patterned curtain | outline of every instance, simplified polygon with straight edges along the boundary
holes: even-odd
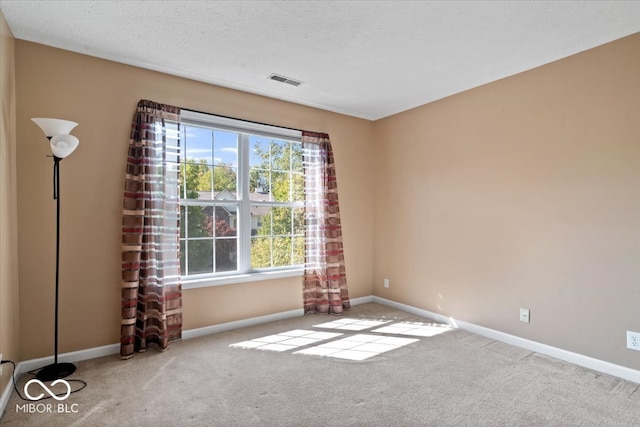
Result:
[[[303,293],[304,313],[342,314],[343,310],[350,308],[347,286],[343,248],[334,157],[328,134],[304,132],[302,134],[304,172],[305,178],[305,267]]]
[[[180,109],[146,100],[138,102],[137,110],[133,118],[126,170],[123,211],[122,244],[122,311],[121,334],[121,358],[127,359],[133,356],[135,351],[144,351],[154,342],[161,351],[166,349],[170,341],[181,338],[182,318],[182,307],[179,256],[179,131]]]

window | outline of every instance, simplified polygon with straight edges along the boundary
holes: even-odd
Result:
[[[300,132],[198,113],[182,111],[180,131],[181,135],[180,193],[181,227],[180,233],[181,267],[183,279],[214,278],[302,268],[304,260],[304,234],[303,201],[304,183]]]

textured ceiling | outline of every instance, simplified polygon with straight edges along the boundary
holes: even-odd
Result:
[[[640,1],[133,1],[45,1],[1,0],[0,7],[16,38],[35,42],[219,85],[368,119],[379,119],[535,67],[640,31]],[[304,82],[298,88],[269,80],[273,72]]]

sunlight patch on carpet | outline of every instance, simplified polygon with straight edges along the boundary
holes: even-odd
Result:
[[[393,334],[400,335],[405,335],[425,337],[431,337],[450,330],[452,329],[447,325],[443,325],[415,322],[400,322],[394,324],[373,330],[372,332]]]
[[[316,343],[325,340],[337,337],[343,335],[342,333],[322,332],[296,329],[294,330],[238,343],[232,344],[229,347],[236,347],[248,349],[255,349],[281,352]]]
[[[347,331],[355,333],[366,329],[377,328],[370,331],[377,334],[363,333],[352,335],[337,332],[319,331],[297,329],[233,344],[229,347],[265,350],[280,352],[298,349],[292,354],[300,354],[320,356],[359,361],[367,359],[419,341],[417,338],[409,338],[376,334],[405,335],[421,337],[430,337],[451,330],[450,326],[431,323],[411,322],[394,322],[387,320],[342,318],[312,326],[315,328],[322,328]]]
[[[352,360],[359,361],[367,359],[378,355],[410,344],[419,341],[419,339],[380,336],[365,334],[358,334],[305,349],[294,352],[293,354],[300,354],[322,356]]]
[[[355,331],[360,331],[385,324],[391,322],[387,320],[357,319],[349,318],[342,318],[336,320],[312,326],[319,328]]]

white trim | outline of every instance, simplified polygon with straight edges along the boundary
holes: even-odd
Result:
[[[250,200],[251,145],[251,136],[258,136],[280,140],[287,144],[300,145],[302,131],[285,128],[193,111],[185,110],[181,115],[180,122],[188,126],[202,126],[212,133],[217,129],[230,130],[236,134],[236,157],[237,193],[233,200],[201,199],[187,199],[180,195],[180,205],[185,206],[213,206],[218,204],[235,206],[237,215],[236,222],[237,236],[235,236],[237,262],[233,272],[221,273],[217,271],[215,256],[213,260],[213,271],[206,274],[192,275],[189,269],[189,245],[193,242],[199,240],[211,241],[212,236],[196,237],[189,236],[188,232],[179,240],[184,247],[185,264],[182,279],[184,289],[223,285],[261,280],[260,276],[253,276],[267,270],[294,270],[300,268],[300,265],[288,265],[283,268],[273,268],[253,270],[251,264],[252,221],[251,210],[252,206],[296,208],[303,207],[303,201],[285,201],[267,200],[261,202]],[[281,234],[281,236],[293,238],[297,236],[292,228],[288,233]],[[188,230],[188,214],[182,231]],[[214,134],[211,134],[213,144],[216,138]],[[190,133],[187,127],[185,137]],[[291,174],[295,174],[294,168],[290,170]],[[273,233],[264,236],[275,237]],[[269,172],[269,182],[271,182],[271,172]],[[290,250],[293,254],[293,245]],[[270,159],[272,154],[269,149]]]
[[[353,306],[372,302],[387,306],[422,317],[428,318],[487,337],[543,354],[581,366],[640,384],[640,371],[568,351],[466,322],[461,321],[422,309],[383,298],[370,295],[349,300]],[[190,339],[231,330],[305,315],[302,309],[287,311],[183,331],[183,339]],[[61,362],[74,362],[107,356],[119,353],[120,344],[113,344],[62,354],[58,357]],[[53,356],[28,360],[17,364],[15,374],[16,378],[26,372],[37,369],[53,362]],[[0,398],[0,416],[2,416],[13,391],[13,384],[10,380]]]
[[[303,309],[296,309],[272,314],[234,321],[183,331],[182,339],[190,339],[231,330],[296,317],[300,317],[304,315]],[[112,355],[120,352],[120,344],[112,344],[103,346],[61,354],[59,356],[59,362],[74,362]],[[18,378],[24,373],[41,368],[53,362],[53,356],[46,357],[24,361],[17,364],[16,368],[15,377]],[[2,416],[13,391],[13,384],[11,379],[0,397],[0,417]],[[355,305],[373,302],[374,296],[367,296],[363,297],[350,299],[351,305]],[[7,369],[6,364],[3,369]]]
[[[13,391],[13,381],[10,377],[9,381],[0,397],[0,418],[3,414]],[[17,379],[22,372],[21,367],[22,363],[18,363],[16,367],[16,371],[12,373]],[[3,368],[4,371],[9,368],[6,363]]]
[[[594,358],[584,355],[548,345],[491,329],[462,321],[458,321],[458,327],[480,335],[543,354],[587,368],[614,376],[640,384],[640,371]]]
[[[302,277],[304,272],[303,268],[293,268],[295,269],[278,270],[241,274],[236,274],[232,275],[215,277],[191,278],[188,276],[182,278],[182,289],[185,290],[200,288],[205,287],[220,286],[239,283],[268,280],[295,277]]]
[[[296,309],[293,310],[245,319],[193,329],[184,331],[182,335],[183,339],[189,339],[227,331],[235,329],[243,328],[285,319],[304,316],[304,309]],[[373,301],[373,296],[367,296],[365,297],[357,298],[350,300],[352,305],[356,305],[371,302]]]
[[[368,303],[374,302],[374,298],[373,294],[368,296],[350,299],[350,304],[353,306]]]
[[[300,317],[304,315],[303,309],[297,309],[284,312],[274,313],[272,314],[234,321],[183,331],[182,335],[183,339],[190,339],[232,330],[261,324],[295,317]]]
[[[59,362],[71,362],[71,363],[95,358],[118,354],[120,350],[120,344],[111,344],[108,345],[71,352],[61,354],[58,356]],[[38,369],[54,362],[53,356],[46,357],[24,361],[20,363],[21,373],[23,373]]]
[[[372,302],[387,306],[412,314],[422,317],[426,317],[437,321],[441,323],[444,323],[453,327],[458,327],[455,322],[453,318],[448,317],[415,307],[407,305],[390,300],[382,298],[377,296],[372,296]]]
[[[0,418],[3,415],[6,407],[13,391],[13,384],[12,379],[10,379],[1,396],[0,397]],[[16,368],[16,372],[20,373],[19,368],[19,364]],[[3,369],[7,369],[6,365]],[[17,373],[16,376],[18,376]]]
[[[379,297],[373,296],[373,302],[383,305],[389,306],[416,315],[433,319],[470,332],[555,358],[580,366],[607,374],[640,384],[640,371],[587,356],[509,334],[449,317],[443,316],[439,314]]]
[[[59,362],[76,362],[110,355],[119,353],[120,349],[120,344],[113,344],[82,350],[61,354],[58,357]],[[16,364],[15,372],[12,373],[17,380],[23,373],[41,368],[54,362],[54,356],[27,360]],[[11,377],[0,398],[0,417],[2,416],[13,391],[13,380]],[[3,369],[8,369],[5,364]]]
[[[251,231],[252,227],[251,210],[250,189],[250,176],[251,172],[250,165],[250,152],[249,135],[241,132],[238,144],[238,167],[237,172],[246,171],[250,171],[247,173],[237,173],[237,188],[240,192],[239,194],[248,196],[243,197],[238,207],[238,215],[236,227],[238,231],[237,254],[238,267],[241,272],[248,272],[251,268]],[[257,280],[250,276],[249,279]],[[250,256],[242,256],[246,254]]]

